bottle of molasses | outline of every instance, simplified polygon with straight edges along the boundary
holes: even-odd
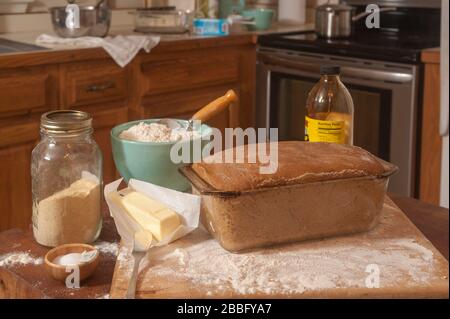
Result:
[[[353,145],[353,131],[354,107],[352,98],[348,90],[340,80],[340,67],[332,65],[325,65],[320,68],[321,77],[320,81],[315,85],[309,94],[306,105],[305,132],[305,140],[312,142],[326,142]]]

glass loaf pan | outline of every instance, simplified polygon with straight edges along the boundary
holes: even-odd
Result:
[[[347,178],[343,177],[333,179],[273,186],[244,190],[220,190],[205,181],[191,165],[181,168],[181,173],[190,181],[194,194],[202,195],[201,211],[201,222],[225,250],[236,252],[283,243],[330,237],[367,231],[373,228],[377,223],[382,209],[389,178],[398,168],[391,164],[378,159],[372,155],[383,167],[381,174]]]

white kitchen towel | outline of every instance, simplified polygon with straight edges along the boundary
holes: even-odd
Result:
[[[49,45],[52,46],[63,46],[77,48],[102,47],[114,59],[116,63],[122,67],[126,66],[137,54],[143,48],[148,54],[152,48],[158,45],[160,38],[159,36],[144,36],[138,35],[106,37],[105,38],[91,37],[69,38],[62,38],[46,34],[42,34],[36,39],[36,43],[45,46]]]

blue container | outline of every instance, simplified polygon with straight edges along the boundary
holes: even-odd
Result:
[[[197,35],[214,36],[224,36],[229,34],[229,27],[228,22],[224,19],[194,19],[193,24],[193,33]]]

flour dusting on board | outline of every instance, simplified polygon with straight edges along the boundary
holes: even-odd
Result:
[[[119,246],[117,242],[110,242],[102,241],[100,242],[96,242],[94,245],[100,252],[117,256],[119,252]]]
[[[0,267],[13,267],[17,265],[23,266],[26,265],[40,265],[44,262],[42,257],[36,257],[32,255],[28,252],[11,252],[13,253],[3,254],[5,255],[0,255]]]
[[[176,242],[176,247],[163,248],[152,252],[147,262],[146,280],[149,286],[154,278],[176,278],[183,282],[187,280],[206,289],[208,295],[231,289],[239,294],[301,294],[307,291],[347,287],[364,288],[367,276],[366,267],[371,264],[378,264],[380,271],[380,287],[389,287],[404,282],[411,285],[428,281],[433,263],[433,252],[419,244],[413,239],[383,239],[369,243],[341,244],[337,241],[327,245],[307,244],[303,250],[298,245],[286,246],[282,250],[278,247],[241,254],[232,254],[223,250],[216,241],[206,235],[196,233],[197,238],[188,240],[182,239]]]

